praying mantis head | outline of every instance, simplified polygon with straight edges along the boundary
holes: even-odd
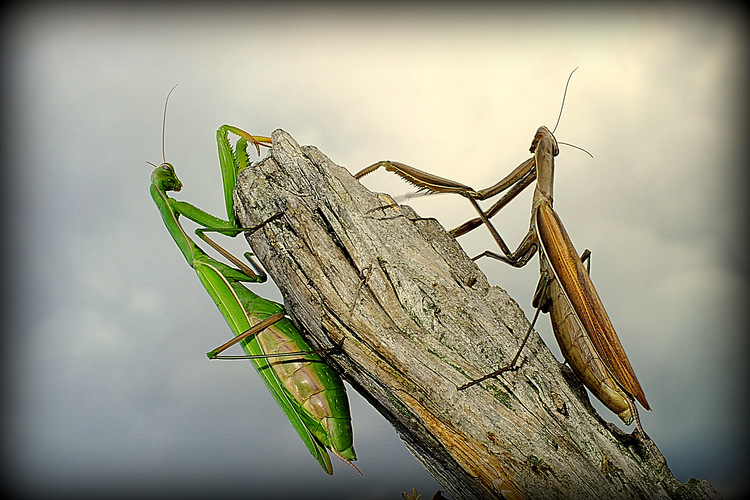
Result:
[[[163,192],[172,191],[180,191],[182,187],[182,183],[177,176],[173,165],[167,162],[165,156],[165,138],[166,116],[169,98],[174,90],[177,86],[177,83],[169,92],[165,100],[162,124],[162,150],[163,162],[158,166],[150,162],[146,162],[155,167],[151,175],[151,183]]]
[[[180,191],[182,187],[182,183],[176,175],[175,170],[172,164],[165,162],[155,167],[151,175],[151,183],[163,192],[172,191]]]

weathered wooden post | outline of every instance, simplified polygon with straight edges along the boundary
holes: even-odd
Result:
[[[423,219],[407,206],[396,205],[390,197],[368,191],[344,169],[336,165],[313,146],[300,146],[284,131],[276,130],[270,156],[242,172],[234,197],[241,225],[251,227],[279,212],[283,215],[248,237],[249,243],[282,292],[287,309],[316,345],[328,347],[343,341],[342,353],[328,358],[346,379],[391,422],[404,442],[421,463],[456,499],[504,498],[720,498],[708,482],[692,480],[683,485],[673,477],[663,456],[649,438],[636,440],[600,418],[589,402],[583,386],[566,366],[558,362],[534,332],[517,368],[460,393],[456,388],[510,360],[530,324],[519,307],[501,288],[490,286],[482,272],[434,219]]]

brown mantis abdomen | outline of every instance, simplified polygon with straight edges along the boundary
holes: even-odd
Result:
[[[549,312],[553,330],[563,355],[573,371],[597,398],[627,424],[631,423],[636,412],[631,399],[636,398],[647,410],[648,404],[606,312],[590,279],[558,216],[547,202],[541,202],[535,211],[536,223],[540,243],[540,274],[550,280],[543,296],[534,298],[534,306],[541,304],[542,311]],[[613,354],[608,357],[601,356],[598,352],[607,352]]]
[[[546,293],[548,301],[541,310],[549,313],[553,330],[562,354],[575,374],[604,405],[618,415],[621,420],[627,424],[631,423],[633,419],[627,396],[609,373],[585,331],[581,322],[575,313],[567,297],[557,281],[553,279],[548,285],[548,289]],[[541,267],[544,274],[544,268],[549,266],[548,262],[543,257]]]

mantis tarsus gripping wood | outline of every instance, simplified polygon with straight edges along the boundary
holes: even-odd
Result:
[[[173,166],[165,161],[155,168],[151,176],[150,192],[167,229],[190,266],[195,270],[200,280],[233,331],[235,338],[208,353],[209,358],[249,358],[271,393],[310,452],[329,475],[333,470],[326,448],[357,470],[350,461],[355,460],[349,405],[344,386],[340,378],[317,354],[331,349],[312,350],[291,321],[285,317],[283,306],[258,296],[244,286],[242,282],[265,282],[266,276],[255,264],[250,253],[244,253],[254,270],[222,248],[204,233],[211,231],[234,237],[241,233],[257,230],[279,216],[275,216],[254,228],[239,228],[233,209],[232,195],[238,172],[248,165],[247,142],[251,143],[259,150],[259,145],[268,145],[270,138],[255,137],[235,127],[224,125],[217,130],[217,140],[225,193],[228,221],[217,218],[188,203],[176,200],[167,195],[167,191],[179,191],[182,187]],[[181,214],[203,227],[196,230],[196,234],[237,267],[232,267],[210,257],[189,237],[179,220]],[[217,356],[222,351],[239,341],[248,356]],[[233,150],[228,137],[229,131],[241,137]]]
[[[554,158],[558,153],[557,141],[544,125],[538,129],[531,146],[532,157],[521,164],[510,174],[496,184],[484,190],[476,191],[465,185],[424,172],[404,164],[391,161],[378,162],[354,175],[359,178],[382,166],[421,188],[430,192],[459,194],[467,198],[479,213],[479,219],[474,219],[451,231],[452,236],[459,236],[483,224],[487,226],[496,242],[502,251],[502,255],[488,251],[474,258],[489,256],[520,268],[539,250],[540,278],[532,303],[537,310],[524,340],[513,360],[507,365],[483,377],[458,388],[462,390],[510,369],[517,360],[540,310],[549,313],[557,341],[565,358],[574,372],[600,401],[629,425],[635,418],[637,430],[643,433],[634,400],[638,401],[646,410],[650,409],[642,389],[583,263],[588,258],[589,252],[579,257],[559,217],[552,207],[552,193],[554,170]],[[515,251],[511,252],[489,219],[536,179],[536,184],[533,199],[530,229]],[[477,201],[486,199],[508,190],[487,212],[483,212]]]

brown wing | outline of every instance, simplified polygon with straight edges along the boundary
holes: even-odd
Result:
[[[558,281],[565,292],[588,334],[597,352],[615,380],[646,409],[650,409],[642,389],[603,305],[559,217],[548,203],[541,203],[536,210],[536,225],[540,240]]]

